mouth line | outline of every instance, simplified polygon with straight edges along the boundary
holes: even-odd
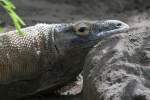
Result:
[[[113,35],[114,34],[126,32],[129,30],[129,27],[123,27],[119,29],[114,29],[109,31],[105,31],[97,33],[97,35],[95,35],[99,37],[102,36]]]

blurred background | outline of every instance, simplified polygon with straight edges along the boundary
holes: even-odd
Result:
[[[95,19],[116,19],[121,20],[129,24],[132,30],[136,30],[145,31],[145,29],[149,28],[150,24],[149,18],[150,14],[149,15],[150,9],[150,0],[12,0],[17,9],[16,10],[17,14],[24,20],[27,25],[27,26],[36,24],[37,23],[58,23],[69,22],[73,22],[77,20],[84,19],[94,20]],[[0,19],[4,20],[6,26],[8,25],[12,25],[11,19],[5,11],[5,10],[0,8]]]

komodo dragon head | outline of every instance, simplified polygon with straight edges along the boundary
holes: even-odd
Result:
[[[117,20],[106,20],[102,21],[96,20],[98,21],[79,21],[74,23],[66,24],[56,24],[53,26],[54,28],[53,41],[54,39],[55,46],[59,54],[60,52],[60,54],[64,53],[64,50],[73,49],[77,49],[82,48],[86,49],[87,48],[91,48],[91,46],[95,45],[97,42],[111,35],[123,32],[126,32],[129,28],[129,26],[125,23],[121,21]]]

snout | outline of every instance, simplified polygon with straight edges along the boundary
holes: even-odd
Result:
[[[115,25],[113,26],[115,27],[114,30],[116,30],[116,32],[120,32],[118,31],[123,32],[125,32],[129,30],[129,25],[124,22],[123,22],[119,20],[106,20],[108,21],[103,22],[111,25]],[[111,31],[111,30],[110,29],[110,31]],[[112,29],[112,30],[113,30],[113,29]]]
[[[100,30],[103,30],[96,35],[99,36],[104,36],[111,35],[117,33],[115,34],[119,33],[126,32],[129,30],[129,25],[121,21],[117,20],[108,20],[104,21],[101,27],[102,29]]]

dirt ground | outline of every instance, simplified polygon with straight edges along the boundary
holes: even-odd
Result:
[[[17,8],[17,12],[23,19],[27,25],[28,26],[33,25],[37,23],[56,23],[73,22],[82,19],[96,20],[101,19],[116,19],[121,20],[129,24],[131,28],[130,27],[130,31],[135,32],[139,32],[146,31],[150,26],[150,1],[148,0],[12,0],[16,6]],[[1,12],[0,19],[2,19],[5,23],[5,27],[12,25],[12,24],[11,20],[2,8],[0,8],[0,14]],[[78,96],[74,97],[56,97],[50,99],[52,100],[80,100],[82,96]]]

